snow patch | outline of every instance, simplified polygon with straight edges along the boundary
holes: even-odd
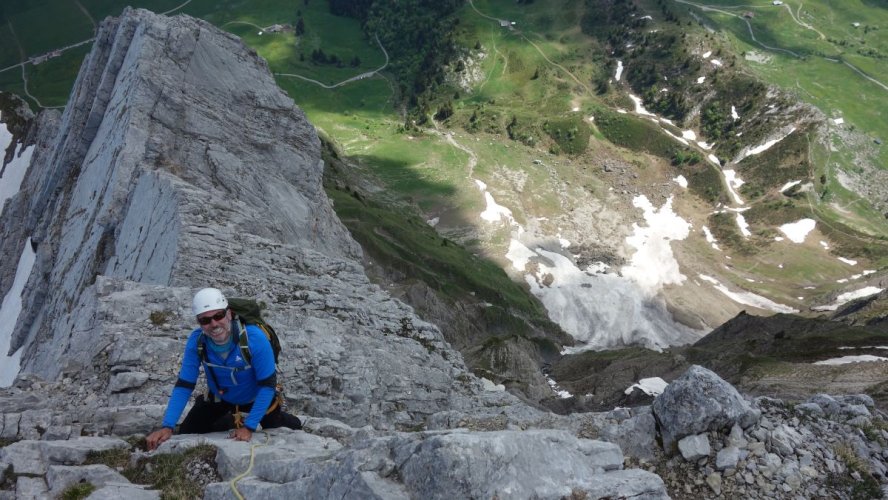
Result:
[[[435,217],[426,221],[429,226],[434,227],[440,222],[440,218],[439,217]]]
[[[683,138],[676,135],[672,133],[668,130],[664,128],[661,127],[661,130],[671,137],[678,141],[679,142],[685,145],[689,145],[688,141]]]
[[[744,216],[739,212],[736,216],[736,221],[742,235],[747,238],[752,235],[749,230],[749,226]]]
[[[624,67],[622,61],[617,60],[617,66],[615,75],[615,79],[618,83],[621,79],[621,77]]]
[[[486,209],[479,215],[482,219],[492,223],[501,222],[504,218],[509,222],[514,222],[511,210],[506,207],[497,204],[494,198],[489,192],[485,191]]]
[[[785,184],[780,188],[780,192],[782,193],[786,191],[796,185],[800,184],[802,180],[794,180],[796,181],[792,181]]]
[[[741,151],[736,161],[739,162],[746,157],[756,155],[761,153],[771,148],[771,147],[784,139],[797,129],[795,127],[791,127],[789,131],[783,135],[775,139],[766,142],[760,145],[747,150]]]
[[[532,250],[518,240],[512,239],[506,256],[513,268],[525,273],[525,279],[531,291],[543,303],[551,319],[583,345],[566,349],[564,353],[574,353],[592,349],[602,349],[630,345],[639,345],[658,350],[668,346],[692,342],[703,334],[675,322],[662,299],[649,297],[635,282],[615,275],[601,273],[606,266],[601,264],[580,270],[568,257],[539,248]]]
[[[869,286],[858,290],[844,293],[839,295],[833,303],[828,305],[813,307],[812,310],[819,311],[836,311],[840,306],[857,299],[866,297],[880,293],[883,289],[873,286]]]
[[[733,104],[731,107],[731,115],[733,120],[735,121],[739,119],[740,117],[736,110],[735,106]]]
[[[709,154],[707,157],[708,160],[717,166],[721,166],[720,162],[718,158],[718,157],[713,154]]]
[[[19,148],[18,154],[15,154],[11,162],[7,164],[0,179],[0,217],[2,213],[6,201],[18,193],[26,173],[30,165],[32,155],[35,149],[33,145],[26,148]],[[0,149],[1,153],[11,142],[11,133],[8,138],[4,137],[2,132],[6,132],[5,124],[0,129],[0,144],[6,143],[4,148]]]
[[[721,171],[724,177],[730,193],[736,204],[743,206],[744,202],[735,189],[738,189],[745,183],[736,173],[733,169],[726,169]]]
[[[692,130],[684,130],[686,131],[682,131],[682,137],[688,140],[692,141],[696,140],[696,135],[694,131]]]
[[[698,275],[701,279],[710,283],[719,291],[733,300],[738,303],[776,312],[781,313],[796,313],[799,311],[788,306],[777,303],[766,298],[750,292],[733,292],[723,285],[717,279],[704,275]]]
[[[564,399],[574,397],[571,393],[565,390],[560,389],[555,380],[546,375],[546,379],[548,384],[559,398]]]
[[[714,59],[710,61],[712,64],[718,67],[724,66],[723,65],[723,64],[720,60]]]
[[[858,263],[857,262],[856,260],[849,259],[842,257],[838,257],[838,260],[849,265],[854,266]]]
[[[871,355],[857,355],[853,356],[846,356],[819,361],[814,363],[816,365],[837,365],[864,362],[888,361],[888,358]]]
[[[704,82],[706,78],[705,76],[701,76],[695,81],[699,84],[705,83]]]
[[[707,51],[701,56],[705,59],[709,58],[711,56],[712,52],[713,51]]]
[[[22,309],[22,302],[21,295],[31,273],[35,260],[36,255],[32,246],[31,239],[27,238],[17,266],[15,277],[12,286],[4,298],[0,310],[0,387],[10,387],[19,373],[22,350],[21,348],[11,355],[7,354],[10,348],[13,329],[18,323],[18,318]]]
[[[682,175],[678,175],[677,177],[673,178],[673,182],[674,181],[683,188],[687,188],[688,186],[688,182],[686,178]]]
[[[629,94],[630,99],[634,102],[635,106],[635,113],[646,116],[657,116],[648,111],[644,108],[642,99],[632,94]]]
[[[835,118],[837,119],[833,119],[834,124],[836,125],[840,125],[844,123],[844,122],[843,118]]]
[[[636,387],[646,394],[653,396],[658,396],[663,393],[668,384],[661,377],[653,377],[649,378],[643,378],[625,390],[624,393],[630,395]]]
[[[708,227],[704,226],[702,228],[706,241],[711,244],[712,248],[716,250],[720,250],[717,244],[717,241],[712,234]]]
[[[666,284],[680,284],[687,278],[681,274],[670,244],[671,240],[684,240],[689,234],[691,225],[672,211],[672,197],[659,209],[655,209],[646,196],[642,195],[633,199],[633,205],[643,210],[647,228],[633,223],[633,234],[626,239],[627,244],[636,249],[628,265],[621,268],[621,274],[634,281],[650,296],[655,295]]]
[[[806,218],[793,223],[785,224],[779,227],[780,231],[785,234],[787,238],[796,243],[803,243],[808,235],[815,227],[817,222],[812,219]]]

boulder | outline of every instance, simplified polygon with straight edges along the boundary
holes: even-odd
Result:
[[[652,408],[658,422],[664,448],[669,453],[674,453],[675,443],[683,437],[702,433],[712,430],[728,429],[736,423],[746,429],[760,418],[760,411],[755,409],[738,393],[736,389],[713,372],[700,366],[693,365],[681,376],[668,385],[662,394],[655,399]]]
[[[687,436],[678,441],[678,448],[683,458],[689,462],[693,462],[701,458],[708,456],[711,450],[709,440],[707,434],[695,435]]]

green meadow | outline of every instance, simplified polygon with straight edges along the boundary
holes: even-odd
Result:
[[[727,0],[706,0],[707,10],[682,3],[682,7],[702,17],[729,35],[731,43],[737,53],[757,53],[765,55],[766,61],[748,61],[748,67],[764,79],[777,85],[819,108],[829,117],[844,119],[845,125],[884,142],[888,136],[888,53],[888,6],[862,0],[844,0],[840,2],[825,0],[788,0],[780,7],[767,2],[752,3]],[[888,169],[888,147],[874,148],[870,162],[878,168]],[[842,168],[853,168],[854,164],[845,157]],[[756,40],[749,35],[750,27]],[[762,44],[776,49],[763,48]]]

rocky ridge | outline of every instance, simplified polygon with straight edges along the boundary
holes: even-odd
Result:
[[[3,255],[18,255],[30,237],[38,257],[22,297],[23,311],[13,333],[13,349],[23,348],[22,371],[12,388],[0,390],[0,498],[46,498],[82,481],[101,487],[91,498],[157,498],[158,493],[133,485],[112,466],[84,463],[92,450],[128,449],[136,462],[146,454],[116,436],[142,435],[157,426],[178,369],[178,355],[193,324],[187,306],[194,289],[210,284],[267,302],[267,317],[283,334],[282,375],[290,409],[306,419],[306,431],[275,430],[257,434],[254,444],[232,442],[223,435],[174,437],[156,453],[174,453],[204,441],[217,448],[215,472],[225,482],[247,471],[252,454],[256,463],[237,487],[249,498],[309,497],[426,498],[483,497],[519,498],[606,497],[656,498],[717,493],[716,469],[725,493],[742,477],[752,495],[792,498],[812,490],[846,497],[857,483],[884,482],[885,419],[865,397],[815,399],[801,410],[763,400],[749,401],[707,369],[692,368],[650,407],[560,416],[530,407],[507,393],[490,389],[466,370],[461,355],[445,342],[438,328],[417,318],[411,309],[369,282],[359,262],[360,250],[334,215],[321,187],[320,145],[313,128],[274,83],[263,61],[232,37],[185,15],[167,19],[139,9],[104,22],[63,115],[41,114],[34,142],[37,147],[22,191],[8,202],[1,227]],[[783,468],[793,473],[798,462],[799,484],[786,491],[762,487]],[[734,455],[719,457],[726,436],[738,436],[735,473],[718,468]],[[233,497],[228,482],[207,485],[204,498]],[[1,264],[0,287],[9,291],[15,272],[8,259]],[[812,450],[810,460],[786,452],[787,445]],[[842,456],[828,439],[847,445],[855,460]],[[683,473],[673,478],[666,471],[670,465]],[[665,452],[658,443],[658,436],[668,436]]]

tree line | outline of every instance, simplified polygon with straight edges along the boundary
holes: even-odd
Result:
[[[464,4],[464,0],[329,0],[330,12],[336,15],[352,17],[360,20],[368,39],[377,35],[390,55],[389,70],[398,81],[401,98],[407,105],[414,118],[422,121],[428,115],[435,89],[444,82],[444,67],[457,58],[454,30],[458,23],[456,12]]]

